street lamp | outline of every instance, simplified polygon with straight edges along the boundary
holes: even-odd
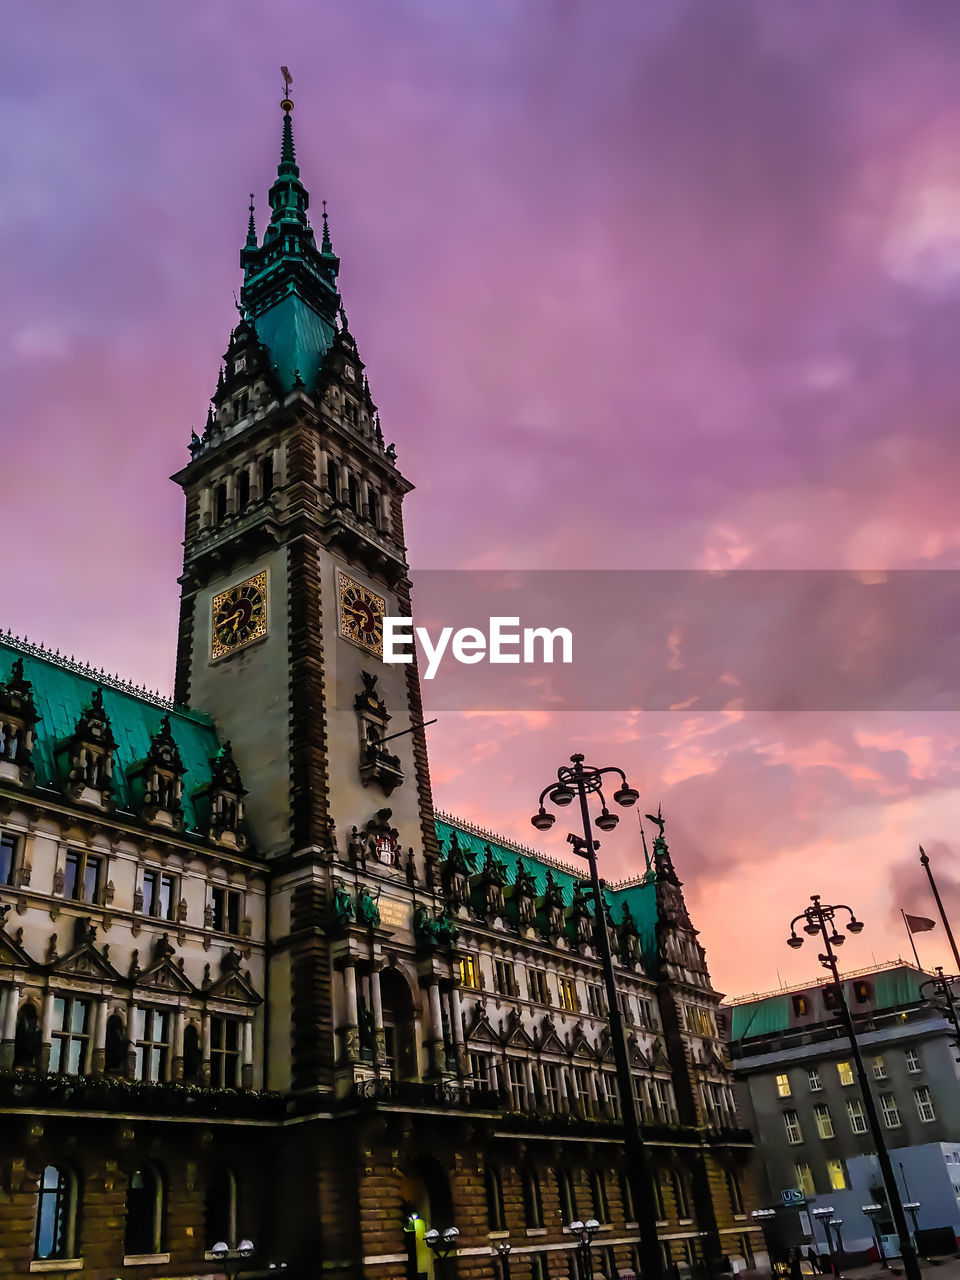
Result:
[[[933,1006],[940,1014],[951,1022],[957,1038],[955,1043],[960,1049],[960,1017],[958,1017],[957,998],[954,993],[953,986],[957,979],[945,976],[943,966],[936,966],[936,975],[922,982],[919,989],[921,997]]]
[[[255,1246],[250,1239],[242,1239],[236,1249],[232,1249],[225,1241],[220,1241],[211,1246],[210,1253],[214,1259],[220,1263],[227,1280],[237,1280],[247,1259],[253,1256],[256,1251]],[[287,1266],[286,1262],[270,1262],[267,1266],[267,1270],[280,1272],[286,1270]]]
[[[845,941],[837,926],[838,912],[849,916],[845,929],[856,936],[865,926],[845,904],[831,905],[822,904],[819,895],[812,895],[810,906],[792,920],[788,945],[794,948],[802,947],[804,940],[796,931],[797,922],[803,921],[803,931],[811,936],[821,935],[825,951],[817,957],[821,964],[831,973],[842,1018],[846,1029],[886,1193],[899,1241],[906,1280],[920,1280],[920,1269],[881,1127],[875,1101],[865,1069],[853,1021],[840,978],[834,948]]]
[[[833,1240],[829,1227],[829,1222],[835,1212],[835,1208],[831,1206],[825,1206],[811,1211],[811,1216],[821,1222],[826,1240],[827,1246],[831,1261],[831,1267],[835,1276],[840,1278],[840,1270],[834,1249]]]
[[[842,1256],[843,1252],[843,1244],[840,1229],[843,1224],[843,1219],[837,1218],[831,1218],[828,1225],[833,1228],[836,1234],[837,1248],[838,1256]]]
[[[501,1280],[510,1280],[510,1265],[509,1258],[512,1251],[512,1246],[508,1239],[504,1239],[499,1241],[496,1246],[496,1252],[499,1258]]]
[[[861,1207],[862,1211],[870,1219],[878,1252],[878,1258],[883,1269],[889,1269],[877,1220],[880,1214],[884,1212],[882,1204],[871,1203]]]
[[[530,821],[538,831],[548,831],[557,819],[543,807],[545,798],[554,806],[566,807],[578,799],[584,836],[568,835],[577,854],[588,862],[594,909],[597,945],[602,967],[607,1000],[607,1013],[614,1056],[628,1169],[640,1236],[644,1280],[662,1280],[662,1265],[656,1226],[656,1199],[653,1179],[637,1111],[606,923],[607,915],[596,858],[599,843],[594,841],[588,797],[592,795],[599,799],[602,811],[595,821],[601,831],[613,830],[620,818],[609,811],[602,789],[605,779],[614,774],[620,783],[611,798],[620,807],[632,807],[640,797],[638,791],[628,785],[625,775],[618,767],[598,768],[584,765],[582,753],[570,757],[570,766],[561,766],[556,779],[540,793],[538,811]]]
[[[593,1264],[591,1242],[600,1225],[598,1220],[590,1218],[585,1223],[578,1220],[569,1224],[569,1231],[577,1238],[580,1257],[580,1268],[581,1280],[593,1280]]]
[[[450,1226],[441,1231],[433,1228],[426,1232],[424,1238],[425,1242],[435,1255],[438,1261],[438,1273],[442,1278],[446,1273],[446,1264],[450,1255],[456,1251],[460,1232],[455,1226]]]

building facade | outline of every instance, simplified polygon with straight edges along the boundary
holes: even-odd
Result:
[[[570,1221],[595,1217],[594,1266],[608,1278],[640,1271],[640,1233],[627,1170],[594,914],[575,869],[434,811],[416,666],[383,663],[383,616],[412,613],[402,507],[410,488],[386,439],[342,301],[326,212],[316,240],[294,150],[291,101],[284,100],[280,162],[262,239],[250,213],[240,307],[204,429],[178,476],[187,507],[174,701],[169,702],[10,635],[0,638],[0,1263],[2,1275],[193,1277],[219,1274],[210,1246],[254,1240],[253,1274],[282,1259],[291,1277],[432,1277],[439,1268],[424,1233],[456,1225],[461,1235],[446,1274],[480,1278],[504,1273],[497,1246],[507,1240],[515,1280],[579,1275]],[[750,1136],[739,1119],[707,965],[662,827],[643,875],[605,891],[636,1100],[651,1161],[660,1256],[665,1266],[752,1261],[762,1242],[751,1221]]]
[[[832,1206],[841,1221],[842,1246],[849,1251],[869,1250],[874,1238],[870,1219],[861,1211],[864,1204],[886,1204],[879,1168],[833,985],[823,982],[732,1003],[724,1012],[730,1019],[731,1045],[743,1110],[757,1133],[757,1186],[764,1204],[779,1211],[771,1236],[783,1246],[814,1243],[821,1252],[827,1248],[821,1227],[813,1231],[809,1210]],[[919,995],[925,974],[901,961],[852,974],[843,981],[903,1202],[919,1204],[913,1222],[921,1231],[945,1228],[960,1233],[960,1096],[955,1032]],[[886,1212],[877,1219],[887,1250],[898,1249],[892,1221]]]

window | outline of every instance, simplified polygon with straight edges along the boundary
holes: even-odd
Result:
[[[833,1138],[835,1134],[834,1128],[830,1111],[828,1106],[824,1104],[820,1104],[815,1107],[815,1113],[818,1135],[821,1139],[826,1139]]]
[[[919,1117],[922,1122],[931,1122],[937,1119],[930,1090],[926,1085],[913,1090]]]
[[[839,1079],[842,1086],[851,1086],[854,1082],[854,1077],[852,1068],[849,1061],[841,1061],[836,1064]]]
[[[593,1213],[598,1222],[603,1223],[610,1221],[608,1200],[605,1175],[603,1170],[596,1170],[591,1172],[590,1177]]]
[[[816,1196],[815,1186],[810,1166],[805,1162],[796,1162],[795,1166],[797,1186],[809,1200]]]
[[[556,1174],[558,1187],[561,1219],[564,1225],[568,1225],[573,1222],[579,1220],[579,1215],[577,1203],[576,1185],[571,1174],[566,1169],[557,1169]]]
[[[590,1075],[587,1069],[582,1067],[575,1067],[573,1073],[575,1086],[578,1100],[585,1113],[592,1116],[594,1112],[594,1105],[590,1090]]]
[[[522,1110],[527,1107],[527,1092],[525,1074],[525,1065],[524,1060],[517,1058],[509,1058],[507,1063],[508,1071],[508,1080],[512,1103],[515,1109]]]
[[[222,1088],[236,1088],[239,1083],[239,1071],[241,1032],[241,1023],[239,1019],[227,1017],[211,1017],[211,1086]]]
[[[784,1073],[776,1075],[776,1084],[778,1096],[782,1098],[790,1097],[792,1093],[788,1075]]]
[[[714,1032],[713,1020],[709,1011],[699,1007],[687,1006],[686,1012],[688,1029],[701,1035],[713,1036]]]
[[[586,984],[588,1011],[595,1017],[605,1017],[607,1012],[605,993],[602,986],[595,984]]]
[[[38,1016],[35,1006],[28,1001],[20,1009],[17,1015],[15,1034],[13,1067],[18,1068],[34,1068],[39,1065],[39,1057],[41,1046],[41,1030]]]
[[[149,1166],[133,1171],[128,1184],[126,1200],[126,1223],[124,1241],[124,1254],[134,1256],[160,1253],[163,1247],[164,1207],[164,1191],[163,1182],[157,1170]]]
[[[523,1173],[523,1197],[525,1225],[529,1229],[543,1227],[542,1201],[539,1180],[535,1171],[528,1170]]]
[[[857,1003],[867,1003],[870,999],[872,995],[872,988],[870,983],[864,980],[858,980],[852,984],[853,988],[854,997]]]
[[[214,491],[214,517],[215,523],[219,525],[225,520],[227,512],[227,494],[226,485],[221,483],[217,485]]]
[[[249,469],[245,467],[237,474],[237,505],[238,511],[243,512],[249,503],[251,490],[250,475]],[[239,399],[237,417],[244,417],[248,408],[248,401],[245,395]]]
[[[501,995],[513,996],[516,994],[515,980],[511,962],[501,959],[494,959],[494,988]]]
[[[66,856],[64,893],[67,898],[88,903],[99,903],[103,864],[104,860],[100,856],[79,851],[69,851]]]
[[[545,1096],[545,1104],[548,1110],[554,1113],[559,1112],[559,1091],[558,1066],[547,1064],[542,1067]]]
[[[793,996],[793,1007],[795,1015],[799,1016],[803,1016],[807,1014],[809,1010],[809,1004],[806,996],[802,994],[798,994]]]
[[[214,1244],[221,1241],[227,1243],[230,1248],[235,1248],[237,1243],[236,1222],[236,1180],[230,1169],[222,1168],[214,1171],[207,1186],[205,1200],[205,1237],[204,1245],[207,1250]]]
[[[529,998],[534,1002],[545,1005],[550,1003],[547,981],[547,974],[545,970],[529,967],[527,973]]]
[[[150,1009],[134,1008],[132,1022],[135,1055],[135,1078],[145,1081],[162,1081],[166,1079],[170,1037],[171,1016],[169,1012]]]
[[[880,1080],[886,1079],[887,1074],[885,1068],[884,1060],[882,1056],[875,1056],[872,1061],[872,1065],[873,1075],[875,1079]]]
[[[831,1190],[843,1190],[848,1187],[848,1183],[845,1169],[842,1161],[838,1159],[829,1159],[827,1162],[827,1168],[828,1178]]]
[[[465,953],[460,955],[457,962],[461,986],[471,989],[479,989],[479,984],[477,978],[477,961],[474,955]]]
[[[726,1176],[726,1181],[732,1209],[734,1215],[744,1215],[744,1204],[741,1185],[739,1176],[735,1170],[728,1170]]]
[[[787,1139],[788,1143],[795,1145],[801,1143],[803,1139],[798,1115],[795,1110],[789,1110],[784,1112],[784,1121]]]
[[[146,870],[143,879],[143,912],[148,915],[174,920],[178,901],[177,880],[175,876],[155,870]]]
[[[75,1182],[68,1170],[54,1166],[46,1166],[40,1180],[37,1211],[34,1256],[38,1260],[69,1258],[73,1250],[73,1232],[75,1213]]]
[[[811,1092],[822,1091],[822,1082],[819,1071],[817,1068],[812,1068],[807,1071],[809,1088]]]
[[[625,1171],[621,1171],[619,1175],[619,1182],[625,1223],[629,1224],[637,1221],[632,1185],[629,1174]],[[637,1272],[638,1276],[643,1272]]]
[[[468,1059],[470,1077],[477,1084],[483,1086],[489,1086],[491,1056],[486,1054],[471,1052]]]
[[[895,1096],[889,1093],[880,1095],[880,1106],[884,1122],[887,1128],[895,1128],[900,1126],[901,1120]]]
[[[487,1208],[488,1230],[493,1231],[503,1230],[505,1223],[505,1212],[501,1179],[498,1170],[492,1166],[487,1166],[485,1177],[485,1185]]]
[[[867,1132],[867,1125],[862,1102],[858,1099],[847,1102],[847,1111],[852,1132],[859,1134]]]
[[[682,1220],[690,1218],[690,1205],[685,1182],[682,1176],[673,1171],[671,1179],[678,1219]]]
[[[202,1068],[202,1050],[198,1028],[194,1023],[187,1023],[184,1034],[184,1082],[195,1083],[199,1082]]]
[[[240,930],[241,908],[242,894],[238,891],[219,886],[213,886],[211,890],[212,919],[211,924],[215,930],[234,934],[238,934]]]
[[[616,1120],[621,1119],[620,1110],[619,1089],[617,1077],[615,1072],[603,1072],[600,1076],[604,1086],[607,1100],[611,1113]]]
[[[16,837],[8,834],[0,834],[0,885],[8,885],[13,883],[14,865],[17,842]]]
[[[90,1035],[91,1007],[89,1002],[76,999],[56,997],[54,1001],[52,1043],[49,1067],[52,1073],[83,1074],[87,1069],[88,1052]]]
[[[545,1258],[543,1252],[535,1252],[530,1255],[531,1280],[548,1280],[549,1275]]]
[[[908,1072],[913,1073],[917,1073],[921,1071],[921,1066],[919,1056],[916,1050],[912,1048],[905,1050],[905,1059]]]
[[[570,978],[566,977],[560,977],[558,981],[560,1004],[563,1009],[568,1012],[576,1012],[579,1008],[574,981]]]
[[[260,493],[262,498],[267,498],[272,494],[274,486],[274,470],[272,456],[265,456],[260,463]]]

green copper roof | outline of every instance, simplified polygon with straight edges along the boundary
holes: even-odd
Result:
[[[334,326],[295,293],[290,293],[274,306],[256,317],[256,333],[266,347],[284,390],[289,391],[294,386],[297,373],[304,384],[311,388],[315,385],[322,360],[332,343],[335,332]]]
[[[495,859],[505,864],[509,882],[515,879],[518,866],[522,867],[533,879],[538,894],[544,893],[548,871],[562,892],[565,905],[569,906],[573,899],[575,885],[582,877],[546,859],[470,827],[438,818],[435,825],[441,850],[444,855],[449,851],[451,833],[456,831],[458,843],[472,872],[479,871],[484,861],[488,845]],[[632,883],[621,888],[607,888],[606,895],[614,922],[621,922],[623,904],[628,905],[637,925],[645,965],[650,968],[656,957],[656,933],[657,913],[655,885],[651,876],[640,883]]]
[[[169,715],[172,733],[186,770],[183,780],[183,811],[187,829],[196,828],[199,821],[192,794],[211,781],[211,762],[220,745],[211,721],[196,712],[167,709],[129,691],[103,683],[103,706],[116,742],[112,797],[120,810],[133,807],[129,773],[132,766],[144,760],[164,713]],[[72,735],[81,715],[88,708],[99,682],[94,674],[87,675],[75,665],[24,651],[0,639],[0,682],[8,680],[14,660],[22,658],[25,678],[31,682],[34,701],[40,716],[32,758],[38,785],[60,790],[63,781],[55,758],[56,748]]]

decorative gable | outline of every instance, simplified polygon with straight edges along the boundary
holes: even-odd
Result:
[[[375,782],[387,796],[404,781],[400,758],[386,749],[382,742],[386,736],[391,717],[377,688],[378,677],[364,670],[361,674],[364,688],[355,696],[354,707],[357,714],[360,744],[360,776],[364,787]]]
[[[14,661],[8,681],[0,683],[0,776],[10,778],[25,785],[33,785],[34,772],[31,760],[35,737],[35,729],[40,717],[34,701],[32,685],[25,677],[22,656]]]
[[[196,793],[197,805],[202,830],[209,838],[228,845],[239,850],[244,849],[247,843],[242,827],[244,818],[244,798],[247,793],[242,784],[240,772],[233,755],[231,743],[228,739],[219,749],[211,762],[211,781]]]
[[[117,746],[103,703],[103,687],[98,685],[95,689],[90,703],[82,713],[70,738],[59,748],[57,755],[65,774],[64,791],[69,798],[107,805],[113,789],[114,752]]]
[[[183,790],[182,781],[185,770],[171,727],[170,716],[166,713],[161,719],[159,728],[152,738],[146,759],[129,770],[131,790],[138,814],[148,820],[164,823],[180,830],[184,824],[181,799]]]

